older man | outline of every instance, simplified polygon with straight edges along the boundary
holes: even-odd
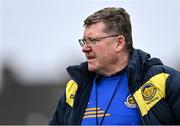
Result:
[[[85,28],[83,38],[78,41],[82,47],[82,51],[85,55],[88,61],[79,65],[67,67],[67,70],[72,80],[68,82],[64,95],[60,99],[55,112],[49,124],[67,124],[90,125],[88,124],[97,125],[122,125],[129,124],[127,125],[154,124],[180,124],[180,78],[180,73],[173,69],[163,65],[159,59],[155,58],[150,58],[149,54],[137,49],[134,49],[132,43],[131,24],[129,14],[122,8],[108,7],[98,11],[86,18],[84,25]]]

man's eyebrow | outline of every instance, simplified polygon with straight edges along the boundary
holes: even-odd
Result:
[[[93,39],[93,37],[89,37],[91,36],[87,37],[83,37],[83,39],[86,39],[84,40],[89,39]]]

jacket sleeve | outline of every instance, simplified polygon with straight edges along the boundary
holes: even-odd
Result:
[[[177,71],[171,76],[173,77],[170,77],[167,83],[168,83],[166,90],[167,90],[167,100],[169,104],[169,106],[171,109],[172,114],[174,118],[176,124],[180,124],[180,72],[177,72]]]
[[[65,103],[65,95],[61,96],[61,97],[56,108],[54,113],[52,117],[49,122],[49,125],[63,125],[64,123],[64,117]]]

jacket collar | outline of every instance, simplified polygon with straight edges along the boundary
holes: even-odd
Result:
[[[88,63],[86,62],[84,62],[79,65],[70,66],[66,69],[71,78],[79,84],[81,84],[86,83],[86,82],[91,80],[95,75],[95,73],[89,71],[88,68]]]
[[[147,53],[139,49],[135,49],[133,48],[130,55],[130,60],[128,66],[128,79],[129,87],[131,91],[136,90],[137,87],[138,89],[137,84],[139,84],[143,79],[144,75],[148,69],[152,66],[157,65],[162,65],[162,61],[161,63],[160,59],[156,58],[151,58],[150,54]]]

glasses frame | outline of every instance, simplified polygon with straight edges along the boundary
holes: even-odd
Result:
[[[112,37],[116,37],[120,35],[114,34],[114,35],[105,36],[101,37],[93,38],[84,39],[86,38],[82,39],[79,39],[79,43],[81,47],[84,47],[86,43],[88,45],[92,44],[96,45],[95,44],[103,39]]]

